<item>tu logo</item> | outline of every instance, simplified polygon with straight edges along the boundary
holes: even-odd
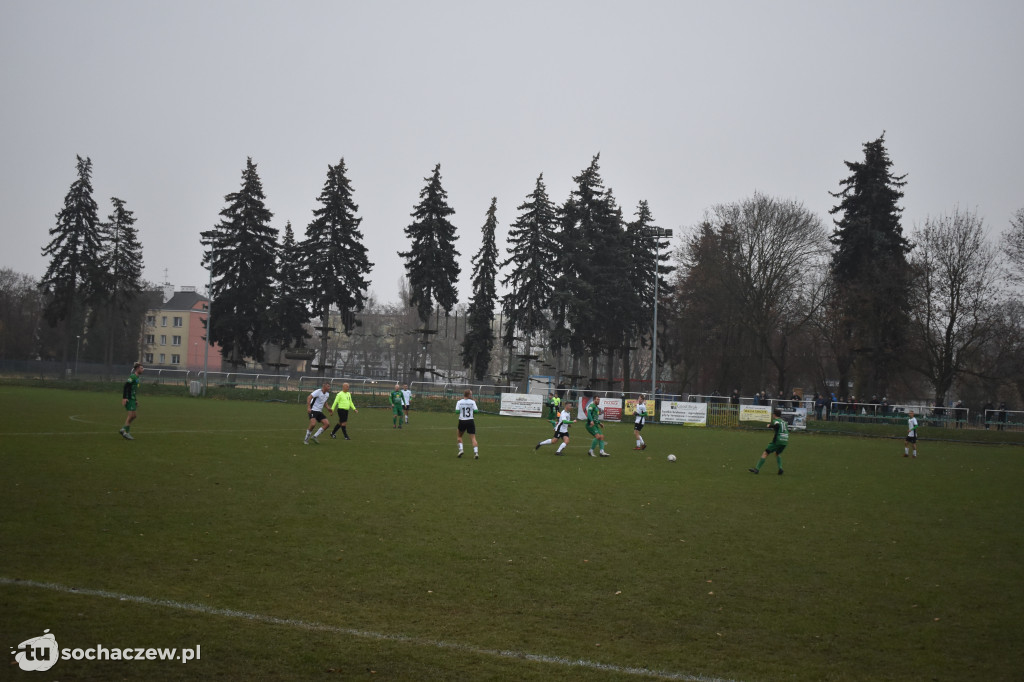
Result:
[[[17,650],[12,652],[21,669],[25,671],[48,671],[57,661],[60,653],[54,635],[46,628],[43,635],[22,642],[17,646]]]

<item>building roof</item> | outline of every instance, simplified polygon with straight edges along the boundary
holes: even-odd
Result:
[[[191,310],[195,309],[198,303],[209,303],[209,299],[193,291],[178,291],[168,301],[159,307],[161,310]]]

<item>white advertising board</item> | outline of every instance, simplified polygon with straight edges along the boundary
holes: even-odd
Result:
[[[770,405],[740,405],[739,421],[752,421],[766,423],[771,422],[772,410]]]
[[[707,426],[707,403],[677,402],[662,401],[661,405],[660,422],[682,424],[688,426]]]
[[[501,396],[499,414],[505,416],[542,417],[544,396],[535,394],[502,393]]]

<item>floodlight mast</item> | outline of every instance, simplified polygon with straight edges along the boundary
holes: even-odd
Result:
[[[657,227],[645,229],[646,236],[654,238],[655,258],[655,266],[654,270],[655,278],[653,314],[652,343],[651,397],[655,401],[657,374],[657,330],[658,294],[660,275],[660,241],[664,238],[671,238],[674,230]]]

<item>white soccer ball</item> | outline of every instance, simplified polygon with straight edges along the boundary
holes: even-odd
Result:
[[[668,461],[671,462],[675,462],[677,458],[676,457],[674,454],[669,454],[667,457]]]

